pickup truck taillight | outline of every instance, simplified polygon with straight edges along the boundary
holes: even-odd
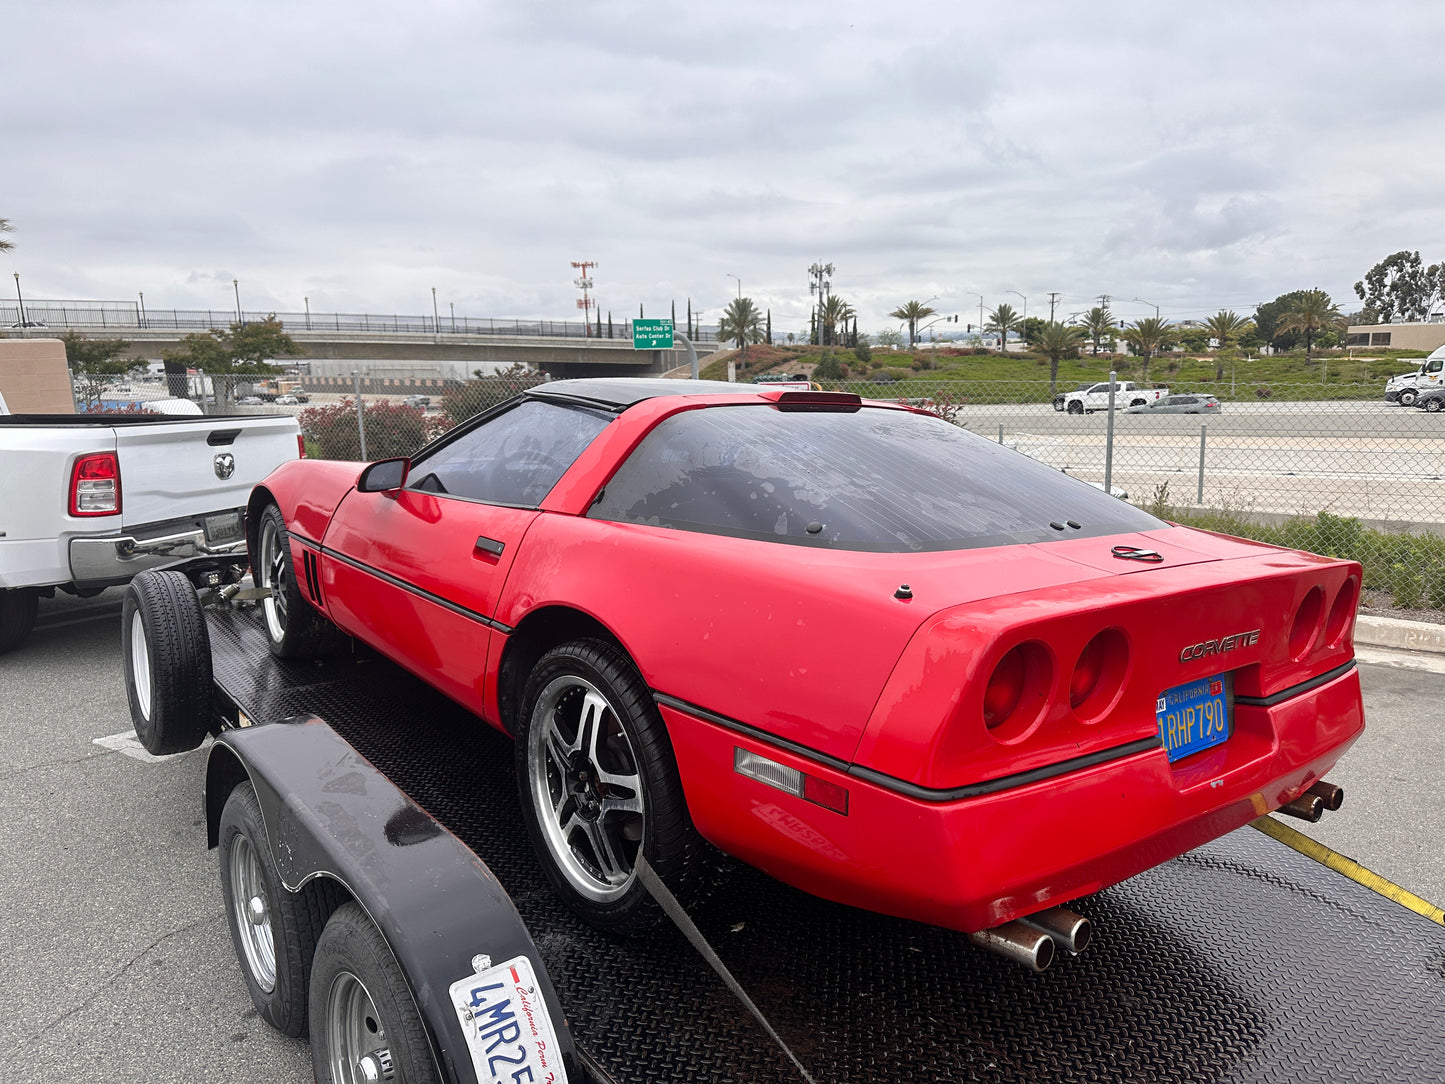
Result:
[[[76,517],[110,515],[121,513],[121,487],[118,460],[114,451],[81,456],[76,460],[72,473],[69,495],[69,514]]]
[[[298,450],[298,458],[304,459],[306,457],[305,436],[299,432],[297,436]]]

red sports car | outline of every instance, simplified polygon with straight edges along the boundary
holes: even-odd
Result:
[[[457,427],[407,461],[286,463],[253,493],[248,527],[272,650],[286,656],[323,650],[337,627],[372,646],[513,737],[527,829],[551,880],[581,914],[604,927],[637,927],[652,908],[634,867],[640,854],[684,897],[708,877],[702,839],[800,889],[852,905],[975,933],[1117,883],[1299,797],[1328,771],[1364,727],[1352,642],[1360,565],[1175,526],[984,438],[910,408],[844,394],[667,380],[587,379],[546,383]]]

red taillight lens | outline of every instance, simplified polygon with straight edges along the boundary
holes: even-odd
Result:
[[[298,448],[298,458],[302,459],[306,458],[305,436],[299,432],[297,436]]]
[[[111,515],[121,513],[121,487],[118,460],[113,451],[82,456],[74,463],[69,494],[69,515],[77,517]]]
[[[1078,708],[1096,688],[1103,669],[1104,659],[1104,647],[1097,636],[1085,648],[1076,665],[1070,680],[1070,702],[1072,707]]]
[[[1022,647],[1014,647],[1000,660],[989,680],[984,693],[984,723],[991,731],[1009,720],[1018,707],[1023,693],[1026,668]]]
[[[1070,678],[1070,704],[1080,719],[1087,723],[1095,722],[1111,708],[1124,684],[1129,662],[1129,647],[1127,639],[1120,629],[1111,628],[1100,632],[1090,640],[1081,653]]]
[[[1292,659],[1298,661],[1304,657],[1313,645],[1320,628],[1323,609],[1324,594],[1322,589],[1316,585],[1307,593],[1296,613],[1289,637],[1289,652]]]
[[[1355,615],[1358,602],[1358,581],[1352,576],[1345,581],[1332,607],[1326,625],[1326,643],[1332,646],[1342,643]]]

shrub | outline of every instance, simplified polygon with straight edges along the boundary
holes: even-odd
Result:
[[[831,350],[825,350],[820,357],[812,372],[812,377],[817,380],[841,380],[846,379],[848,370]]]
[[[413,455],[434,435],[422,410],[382,401],[365,404],[366,458],[372,460]],[[322,459],[361,461],[362,457],[355,401],[347,400],[302,411],[298,419],[310,455]]]

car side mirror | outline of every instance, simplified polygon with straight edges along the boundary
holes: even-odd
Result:
[[[404,487],[410,468],[410,459],[405,456],[378,461],[365,468],[358,479],[357,488],[359,492],[392,492]]]

